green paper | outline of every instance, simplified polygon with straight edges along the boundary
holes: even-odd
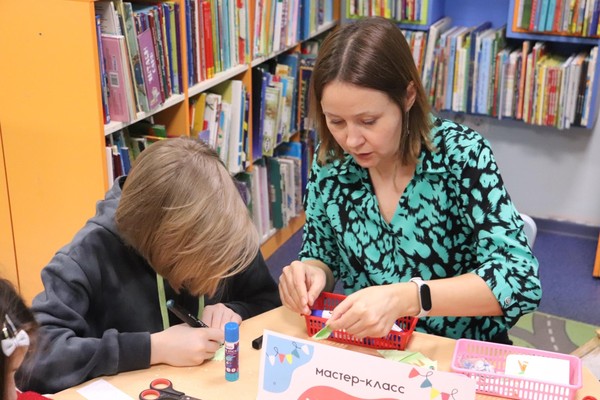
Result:
[[[223,344],[215,353],[212,359],[210,360],[219,361],[223,361],[225,357],[225,351]]]
[[[430,369],[437,370],[437,361],[428,358],[419,352],[415,352],[395,350],[377,350],[384,358],[389,360],[396,361],[413,365]]]
[[[317,340],[321,340],[329,338],[332,333],[332,331],[328,326],[324,326],[321,330],[312,336],[313,339]]]

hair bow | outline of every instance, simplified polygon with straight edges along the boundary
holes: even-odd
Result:
[[[22,329],[15,333],[16,329],[14,324],[8,315],[6,315],[2,330],[2,334],[4,338],[1,340],[1,344],[2,350],[5,356],[9,357],[13,354],[17,347],[22,347],[29,346],[30,342],[29,335]]]

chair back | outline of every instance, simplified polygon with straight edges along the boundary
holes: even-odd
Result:
[[[527,237],[528,243],[531,249],[533,247],[537,234],[537,226],[534,220],[528,215],[521,213],[520,215],[524,223],[524,231]]]

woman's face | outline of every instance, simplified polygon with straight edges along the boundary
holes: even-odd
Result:
[[[17,370],[21,365],[24,359],[27,352],[28,346],[20,346],[15,349],[13,354],[5,361],[7,363],[5,371],[6,371],[6,375],[4,377],[4,384],[5,392],[2,398],[6,400],[17,400],[17,391],[15,381],[15,374]]]
[[[352,156],[362,168],[373,168],[387,166],[389,162],[395,162],[403,127],[403,113],[399,106],[395,103],[383,92],[337,81],[333,81],[325,86],[321,101],[322,110],[325,116],[327,125],[335,140],[346,152]]]

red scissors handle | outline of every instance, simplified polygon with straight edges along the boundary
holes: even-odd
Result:
[[[151,389],[148,389],[144,390],[140,393],[139,398],[141,400],[151,400],[160,399],[161,395],[157,390]]]
[[[173,387],[172,383],[169,379],[163,378],[159,378],[152,380],[150,384],[150,388],[156,390],[172,389]]]

